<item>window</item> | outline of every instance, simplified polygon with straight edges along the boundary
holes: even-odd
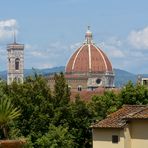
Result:
[[[15,61],[15,70],[19,70],[19,62],[20,62],[19,58],[16,58]]]
[[[102,83],[101,82],[101,79],[97,79],[96,82],[98,84]]]
[[[148,80],[143,80],[143,85],[148,85]]]
[[[82,86],[80,84],[77,89],[79,90],[77,91],[82,91]]]
[[[112,135],[112,143],[118,143],[119,142],[119,138],[118,135]]]

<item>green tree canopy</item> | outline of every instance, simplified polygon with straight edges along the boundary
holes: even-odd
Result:
[[[49,128],[48,134],[47,132],[44,136],[43,136],[37,140],[37,143],[38,147],[51,148],[72,148],[74,147],[73,138],[72,140],[72,135],[68,132],[68,128],[67,128],[63,126],[59,126],[57,127],[53,125],[52,124]]]
[[[0,128],[3,130],[4,138],[8,138],[8,133],[7,129],[10,122],[11,122],[15,119],[21,115],[19,114],[21,114],[19,109],[13,106],[13,105],[10,99],[6,98],[0,98]]]
[[[134,85],[130,80],[126,86],[125,84],[125,87],[121,90],[120,97],[122,101],[122,104],[130,104],[132,105],[136,104],[140,105],[141,104],[148,104],[148,89],[144,86],[137,84]]]

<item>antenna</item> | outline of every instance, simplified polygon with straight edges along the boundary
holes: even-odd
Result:
[[[14,43],[16,43],[16,33],[14,28],[13,35],[14,39]]]
[[[13,43],[16,44],[16,26],[13,26],[12,29],[13,39]]]

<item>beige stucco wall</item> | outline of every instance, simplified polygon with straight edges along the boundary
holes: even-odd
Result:
[[[124,148],[131,148],[131,127],[132,126],[128,125],[124,128]]]
[[[136,121],[132,121],[131,124],[131,136],[132,140],[131,142],[132,148],[148,148],[148,120],[140,120],[142,121],[138,120],[134,120]]]
[[[94,128],[93,131],[93,148],[124,148],[124,130],[122,129],[104,129]],[[118,135],[119,137],[119,142],[117,143],[112,143],[112,135]]]
[[[93,131],[93,148],[148,148],[148,120],[132,120],[125,128],[120,130],[121,129],[106,129],[94,128]],[[116,144],[112,143],[112,135],[118,135],[120,138],[120,140],[118,144]]]

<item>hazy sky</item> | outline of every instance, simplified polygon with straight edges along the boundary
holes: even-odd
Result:
[[[48,68],[56,66],[64,66],[67,62],[70,56],[81,44],[84,40],[86,29],[89,24],[93,33],[93,40],[107,55],[111,61],[114,68],[120,68],[135,73],[148,73],[148,0],[0,0],[0,71],[7,69],[7,54],[6,47],[7,43],[13,42],[13,31],[15,28],[17,35],[17,42],[25,44],[25,68]]]

